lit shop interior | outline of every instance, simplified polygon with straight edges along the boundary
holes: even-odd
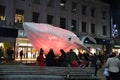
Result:
[[[34,49],[30,43],[29,43],[27,38],[16,38],[16,45],[15,56],[15,60],[19,60],[20,58],[19,54],[22,49],[23,51],[23,61],[24,59],[27,60],[35,60],[38,55],[38,51]]]

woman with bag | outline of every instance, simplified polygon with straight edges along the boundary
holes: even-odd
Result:
[[[120,75],[119,71],[120,65],[120,61],[116,55],[115,53],[112,53],[108,59],[107,60],[105,64],[105,68],[107,68],[109,73],[109,74],[108,78],[106,75],[107,80],[120,80],[120,78],[119,73]]]

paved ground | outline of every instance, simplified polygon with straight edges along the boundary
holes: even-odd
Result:
[[[35,65],[35,63],[31,62],[33,63],[27,62],[29,63],[25,62],[22,63],[18,61],[7,62],[3,61],[4,62],[0,64],[2,65],[3,64],[9,64],[7,65],[12,64],[22,64],[31,65]],[[99,68],[97,75],[100,79],[101,77],[101,80],[106,80],[104,74],[103,76],[104,67],[100,69]]]
[[[106,80],[105,76],[103,74],[104,68],[100,68],[102,69],[99,69],[98,74],[97,74],[99,78],[100,76],[101,80]]]

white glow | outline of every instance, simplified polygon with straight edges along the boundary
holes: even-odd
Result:
[[[31,44],[27,43],[20,43],[16,46],[33,46]]]
[[[93,48],[91,48],[90,51],[92,54],[96,53],[96,50]]]
[[[2,43],[0,43],[0,47],[4,48],[4,44]]]

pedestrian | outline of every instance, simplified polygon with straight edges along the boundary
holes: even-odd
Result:
[[[60,51],[61,55],[58,60],[60,68],[61,67],[68,67],[68,58],[65,51],[62,49]]]
[[[120,75],[119,71],[120,67],[120,61],[116,55],[115,51],[114,53],[113,51],[112,54],[110,56],[107,60],[105,64],[105,68],[107,68],[109,73],[109,76],[105,78],[108,80],[120,80],[120,76],[118,75]]]
[[[12,59],[12,55],[14,52],[10,46],[6,51],[8,57],[7,60],[11,62]]]
[[[44,64],[45,59],[43,55],[44,52],[42,48],[40,48],[39,55],[37,58],[37,65],[40,66],[45,66],[45,62]]]
[[[20,53],[20,60],[22,63],[23,51],[24,50],[21,50]]]
[[[46,66],[56,66],[55,54],[54,53],[53,49],[51,48],[46,56],[45,63]]]
[[[78,57],[74,51],[72,50],[74,49],[70,49],[69,53],[68,51],[67,54],[69,60],[69,64],[72,66],[70,67],[77,67],[81,64],[79,64],[80,61]]]

